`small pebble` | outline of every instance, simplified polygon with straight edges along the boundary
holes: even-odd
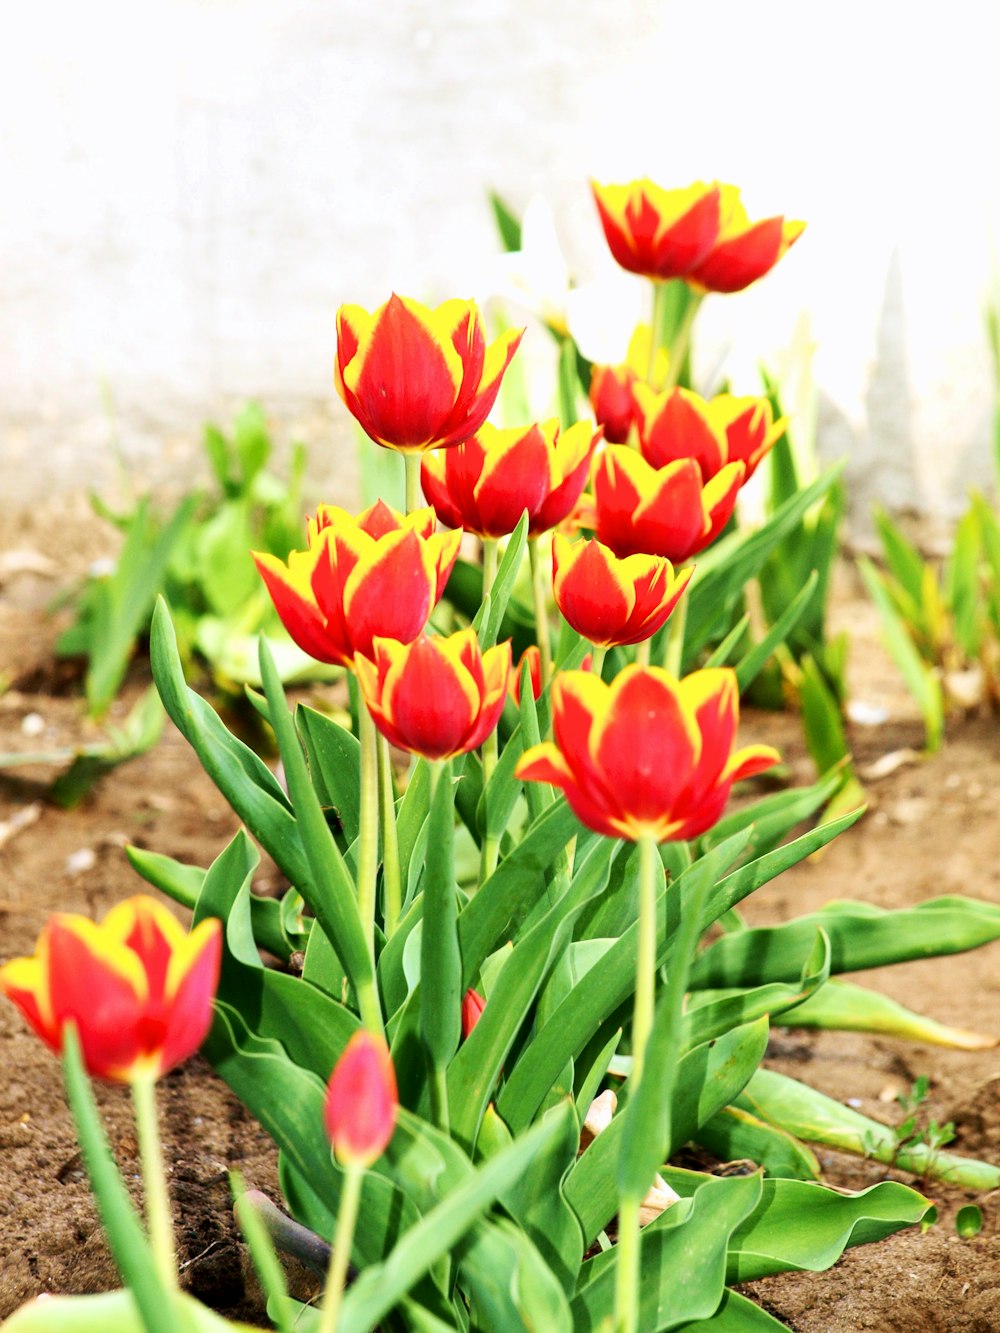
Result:
[[[81,848],[66,858],[65,867],[66,873],[72,875],[80,874],[93,869],[97,862],[97,855],[93,848]]]
[[[856,1109],[862,1107],[862,1099],[855,1097],[846,1098],[846,1105]]]
[[[21,731],[24,736],[32,738],[40,736],[44,733],[46,726],[44,719],[41,714],[34,712],[30,712],[24,717],[21,724]]]

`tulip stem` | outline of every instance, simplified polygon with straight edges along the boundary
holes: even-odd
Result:
[[[379,794],[377,733],[374,721],[366,705],[359,708],[360,756],[360,818],[357,872],[357,887],[359,912],[369,955],[374,965],[374,929],[378,851],[378,828]]]
[[[630,1097],[635,1097],[642,1080],[647,1045],[653,1025],[657,944],[656,919],[657,882],[656,867],[658,852],[656,840],[650,834],[639,838],[639,902],[636,977],[631,1040],[632,1054],[632,1070],[629,1082]],[[617,1264],[615,1298],[615,1333],[634,1333],[637,1328],[637,1303],[640,1253],[639,1198],[628,1194],[620,1199],[618,1217]]]
[[[679,383],[688,353],[693,325],[704,295],[689,288],[686,307],[671,341],[664,389],[671,389]]]
[[[536,635],[540,658],[540,690],[544,691],[550,681],[552,668],[550,634],[545,586],[537,538],[528,538],[528,547],[536,626]]]
[[[614,1333],[635,1333],[638,1327],[638,1291],[640,1276],[640,1235],[639,1218],[640,1200],[633,1197],[627,1197],[620,1201],[618,1213],[618,1234],[616,1246],[616,1268]]]
[[[344,1165],[344,1178],[333,1243],[333,1252],[325,1283],[321,1315],[315,1333],[333,1333],[337,1326],[344,1290],[357,1220],[365,1168],[357,1162],[349,1162]]]
[[[420,478],[421,458],[419,453],[412,453],[406,452],[404,456],[405,476],[405,501],[407,514],[411,514],[421,507],[421,485]]]
[[[684,651],[688,598],[686,592],[681,597],[668,622],[666,634],[663,660],[665,669],[676,677],[680,678],[684,663]]]
[[[636,645],[635,662],[638,666],[648,667],[650,663],[651,640],[647,638]]]
[[[486,807],[486,825],[481,846],[481,866],[480,883],[485,883],[496,867],[498,856],[499,838],[489,830],[489,804],[487,800]],[[482,601],[491,593],[497,570],[498,546],[496,539],[483,539],[482,546],[483,576]],[[489,781],[498,761],[499,747],[497,729],[493,729],[481,746],[483,791],[486,792]]]
[[[653,280],[652,285],[652,304],[650,330],[649,359],[647,368],[646,381],[654,390],[659,387],[654,381],[658,350],[660,349],[663,336],[669,287],[665,281]],[[668,367],[668,371],[673,367]]]
[[[384,933],[388,939],[393,933],[400,915],[402,900],[398,836],[396,820],[395,797],[389,745],[385,737],[378,734],[379,802],[383,852],[383,919]]]
[[[591,664],[590,669],[595,678],[601,679],[604,665],[608,649],[606,645],[593,644]]]
[[[147,1225],[155,1264],[162,1283],[168,1290],[176,1290],[177,1274],[172,1221],[158,1121],[156,1098],[156,1081],[152,1074],[143,1073],[132,1078],[131,1086],[145,1195]]]

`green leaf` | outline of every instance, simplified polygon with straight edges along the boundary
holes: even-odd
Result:
[[[471,1147],[475,1142],[482,1116],[512,1043],[548,971],[568,943],[575,920],[586,903],[603,890],[616,847],[612,841],[602,840],[582,863],[564,897],[556,902],[524,936],[516,941],[492,987],[488,1003],[473,1031],[459,1049],[447,1073],[453,1137]],[[469,960],[463,948],[463,965],[467,967]]]
[[[959,1209],[956,1215],[955,1224],[957,1234],[964,1239],[975,1237],[982,1230],[983,1218],[980,1208],[975,1205],[966,1205]]]
[[[151,664],[156,685],[168,715],[195,750],[203,767],[240,819],[268,851],[291,883],[299,887],[310,879],[310,873],[289,800],[263,760],[229,732],[209,704],[185,684],[167,604],[160,600],[154,612],[151,635]]]
[[[818,930],[812,947],[802,967],[801,975],[796,985],[775,983],[748,990],[724,991],[701,990],[693,993],[694,1002],[685,1015],[681,1027],[682,1049],[689,1049],[742,1024],[789,1011],[792,1015],[805,1006],[801,1003],[823,987],[829,976],[831,954],[829,939],[822,930]]]
[[[907,540],[900,527],[894,524],[887,511],[877,506],[874,515],[875,524],[880,538],[887,567],[913,604],[919,608],[923,599],[925,563],[916,547]]]
[[[842,784],[840,773],[825,774],[815,785],[775,793],[750,803],[719,820],[715,826],[699,840],[702,848],[716,847],[739,832],[749,829],[748,852],[758,856],[763,852],[772,850],[778,842],[799,823],[808,818],[831,798]]]
[[[696,1134],[700,1128],[738,1095],[758,1067],[766,1046],[768,1030],[767,1020],[759,1020],[689,1052],[681,1059],[674,1085],[670,1115],[671,1135],[665,1159]],[[567,1197],[581,1221],[586,1241],[589,1245],[617,1210],[616,1166],[625,1119],[618,1114],[578,1159],[566,1182]]]
[[[556,1333],[571,1333],[572,1322],[566,1297],[556,1277],[527,1235],[512,1223],[501,1217],[487,1225],[480,1225],[456,1248],[460,1266],[460,1283],[468,1293],[473,1328],[477,1330],[552,1330]]]
[[[438,765],[430,808],[428,845],[423,883],[423,921],[421,933],[419,1026],[433,1081],[432,1098],[443,1093],[443,1081],[448,1063],[458,1048],[461,1036],[462,964],[457,929],[457,903],[454,860],[454,828],[455,818],[450,761]],[[439,1115],[447,1114],[444,1106],[435,1106]]]
[[[910,1188],[895,1182],[883,1182],[857,1193],[834,1191],[814,1182],[786,1180],[764,1180],[761,1202],[731,1237],[726,1282],[735,1285],[787,1270],[823,1271],[833,1266],[847,1247],[882,1240],[902,1228],[919,1223],[931,1205],[929,1200]]]
[[[385,1259],[368,1267],[345,1294],[338,1328],[340,1333],[368,1333],[442,1256],[446,1255],[504,1191],[510,1189],[530,1167],[537,1153],[559,1129],[555,1121],[544,1121],[478,1168],[402,1236]],[[556,1322],[538,1326],[569,1331],[572,1325],[561,1317],[557,1303],[548,1312]]]
[[[694,1140],[722,1162],[750,1160],[764,1169],[765,1175],[807,1180],[819,1179],[820,1165],[814,1153],[790,1134],[779,1127],[767,1123],[739,1107],[727,1106],[699,1128]]]
[[[797,979],[800,959],[813,942],[815,929],[822,928],[830,938],[832,954],[831,972],[835,974],[964,951],[1000,938],[1000,906],[959,896],[947,896],[921,903],[918,907],[888,911],[863,903],[844,901],[829,903],[820,911],[779,926],[752,929],[718,938],[697,960],[692,973],[692,985],[702,987],[754,986],[767,982],[791,982]]]
[[[714,1315],[706,1319],[684,1326],[691,1333],[787,1333],[788,1325],[774,1318],[751,1300],[727,1288],[720,1304]]]
[[[940,680],[922,659],[912,640],[906,625],[892,601],[880,576],[871,562],[861,556],[858,566],[866,587],[879,612],[882,622],[885,644],[911,693],[919,706],[924,720],[927,749],[934,753],[940,746],[944,728],[944,706]]]
[[[909,1009],[879,992],[835,979],[794,1008],[784,1010],[776,1020],[780,1026],[868,1032],[902,1037],[923,1043],[967,1050],[991,1049],[999,1043],[995,1038],[941,1024]]]
[[[485,611],[481,625],[477,625],[480,644],[483,651],[497,643],[508,608],[515,583],[517,579],[528,540],[528,516],[526,511],[508,540],[504,555],[500,561],[489,594],[481,609]]]
[[[23,1306],[2,1324],[6,1333],[110,1333],[155,1333],[155,1329],[167,1327],[174,1333],[181,1329],[187,1333],[255,1333],[249,1324],[224,1319],[185,1292],[178,1292],[173,1296],[174,1310],[161,1305],[161,1314],[167,1312],[167,1322],[152,1322],[142,1315],[131,1291],[121,1290],[116,1292],[79,1296],[47,1296],[36,1299]]]
[[[260,654],[261,672],[271,717],[292,799],[309,873],[307,881],[296,885],[341,960],[354,988],[365,1024],[379,1031],[382,1020],[375,989],[373,961],[366,942],[357,903],[356,888],[333,838],[310,780],[303,752],[266,642],[261,640]]]
[[[297,728],[305,743],[312,784],[338,838],[338,842],[343,852],[358,838],[360,825],[360,745],[356,736],[333,720],[306,706],[298,705],[295,715]]]
[[[902,1170],[929,1176],[966,1188],[993,1190],[1000,1187],[1000,1167],[946,1152],[919,1141],[901,1147],[897,1133],[890,1127],[857,1112],[795,1080],[766,1069],[758,1069],[738,1099],[737,1105],[768,1122],[779,1125],[796,1137],[862,1155]]]
[[[223,958],[217,995],[220,1001],[239,1011],[242,1021],[253,1034],[279,1041],[293,1060],[325,1081],[359,1022],[352,1013],[306,980],[262,966],[253,932],[250,883],[260,858],[242,829],[208,870],[195,907],[195,924],[208,917],[219,917],[225,926]]]
[[[952,551],[945,569],[945,599],[951,615],[955,641],[967,661],[975,661],[981,652],[982,630],[979,617],[980,587],[979,569],[981,554],[980,526],[974,504],[960,519],[955,530]]]
[[[751,685],[777,647],[785,642],[808,608],[819,582],[818,572],[813,568],[798,592],[788,603],[762,639],[741,659],[736,668],[738,686],[741,694]]]
[[[748,580],[758,573],[767,557],[780,541],[800,523],[803,516],[834,484],[843,469],[839,463],[809,486],[790,497],[764,525],[751,533],[736,532],[720,540],[710,549],[699,556],[698,567],[687,592],[689,601],[685,637],[685,660],[693,660],[716,631],[720,622],[725,622]]]
[[[638,1327],[644,1330],[675,1330],[694,1320],[709,1319],[718,1308],[725,1289],[726,1255],[730,1237],[759,1202],[762,1186],[760,1176],[706,1180],[691,1199],[675,1202],[641,1232]],[[583,1284],[572,1306],[575,1333],[596,1333],[609,1327],[614,1314],[617,1252],[613,1249],[596,1256],[584,1266]]]
[[[496,191],[489,191],[489,199],[494,218],[502,245],[505,251],[509,253],[519,251],[522,245],[520,220],[510,207]]]

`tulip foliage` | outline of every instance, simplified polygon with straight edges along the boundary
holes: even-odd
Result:
[[[278,740],[284,785],[185,682],[167,605],[155,612],[150,658],[163,705],[245,827],[206,869],[133,848],[131,862],[147,881],[194,910],[196,933],[212,918],[224,923],[219,991],[204,1054],[277,1142],[286,1207],[300,1225],[335,1244],[320,1307],[300,1305],[272,1286],[269,1310],[285,1329],[515,1330],[779,1330],[780,1324],[732,1287],[782,1270],[829,1268],[848,1245],[879,1239],[926,1216],[929,1200],[894,1180],[855,1194],[827,1190],[808,1141],[882,1145],[886,1128],[761,1068],[772,1024],[866,1027],[962,1045],[973,1039],[834,979],[859,969],[973,947],[1000,936],[1000,909],[954,896],[899,914],[847,902],[767,930],[746,928],[737,910],[746,897],[856,823],[860,808],[785,840],[829,799],[838,778],[786,791],[771,747],[738,741],[740,697],[806,614],[817,577],[811,572],[759,640],[748,643],[730,624],[745,587],[831,487],[829,476],[786,496],[759,531],[724,533],[741,487],[785,429],[771,407],[727,395],[712,402],[668,382],[638,388],[618,442],[604,442],[590,423],[483,424],[519,338],[508,332],[489,345],[477,309],[457,300],[433,310],[395,296],[371,315],[350,305],[340,315],[336,387],[371,439],[406,457],[407,514],[380,503],[359,514],[324,506],[308,524],[305,550],[257,561],[285,627],[304,650],[349,672],[356,720],[350,728],[302,702],[290,707],[266,642],[260,648],[261,693],[250,696]],[[593,189],[612,254],[655,283],[688,282],[694,300],[749,285],[780,259],[802,229],[779,218],[751,224],[732,187],[701,184],[672,192],[641,183]],[[919,1169],[981,1188],[1000,1188],[1000,1169],[936,1152]],[[738,1177],[671,1164],[689,1142],[709,1161],[752,1160],[758,1169]],[[258,843],[289,883],[280,901],[254,893]],[[648,366],[677,368],[681,353],[654,317]],[[482,541],[482,568],[456,560],[461,523]],[[40,985],[38,968],[14,978],[24,991]],[[559,626],[547,598],[549,566]]]

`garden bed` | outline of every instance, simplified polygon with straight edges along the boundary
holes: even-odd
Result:
[[[235,830],[234,816],[170,723],[156,749],[111,773],[81,807],[67,812],[45,803],[45,769],[7,769],[0,777],[0,825],[28,809],[27,822],[6,838],[0,904],[3,959],[30,951],[45,919],[54,908],[101,916],[113,902],[142,888],[121,851],[126,841],[205,866]],[[1000,829],[994,795],[1000,784],[1000,731],[992,720],[953,724],[943,751],[870,782],[871,811],[817,859],[794,868],[750,899],[745,912],[753,923],[781,920],[816,909],[833,898],[859,898],[883,908],[905,907],[942,894],[961,893],[1000,902]],[[116,1285],[82,1169],[57,1065],[9,1005],[0,1006],[0,1266],[0,1317],[39,1291],[92,1291]],[[799,1333],[912,1330],[985,1333],[996,1328],[1000,1298],[1000,1233],[991,1199],[931,1183],[923,1188],[938,1202],[942,1220],[924,1236],[913,1228],[877,1245],[854,1248],[829,1274],[793,1274],[753,1284],[752,1295]],[[227,1170],[236,1168],[253,1187],[276,1193],[275,1160],[266,1137],[205,1064],[195,1060],[163,1080],[163,1105],[183,1278],[207,1304],[252,1321],[261,1306],[231,1218]],[[955,1052],[881,1037],[775,1030],[768,1063],[879,1119],[902,1119],[895,1097],[923,1074],[931,1079],[926,1114],[956,1124],[958,1151],[996,1161],[1000,1152],[1000,1054]],[[97,526],[71,524],[64,513],[9,524],[5,546],[60,562],[51,576],[9,561],[0,583],[0,668],[10,685],[0,697],[0,751],[69,745],[87,737],[73,681],[51,655],[57,626],[44,610],[56,590],[100,550]],[[856,978],[945,1023],[999,1034],[1000,944],[971,953],[903,965]],[[852,591],[839,599],[837,620],[851,629],[853,693],[889,714],[882,725],[855,728],[853,738],[861,770],[887,753],[922,743],[922,726],[877,649],[873,615]],[[779,746],[800,783],[813,774],[794,716],[755,713],[744,718],[745,735]],[[126,1178],[137,1180],[137,1152],[125,1093],[103,1087],[98,1093]],[[886,1176],[885,1167],[819,1151],[828,1183],[857,1190]],[[984,1229],[972,1240],[957,1237],[954,1212],[974,1197],[984,1211]],[[139,662],[116,708],[122,716],[149,678]],[[300,1273],[299,1294],[310,1286]]]

